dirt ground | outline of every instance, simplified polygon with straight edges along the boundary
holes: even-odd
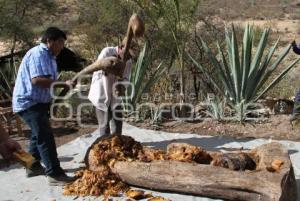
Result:
[[[256,123],[243,123],[243,124],[236,122],[222,122],[214,121],[211,119],[204,119],[206,120],[196,122],[170,121],[162,123],[158,128],[164,131],[176,133],[190,133],[202,135],[221,136],[230,136],[236,138],[261,138],[268,139],[285,140],[300,141],[300,125],[292,125],[289,120],[290,116],[288,115],[273,115],[265,121],[260,122]],[[151,129],[154,127],[148,122],[144,122],[142,123],[134,123],[135,126]]]

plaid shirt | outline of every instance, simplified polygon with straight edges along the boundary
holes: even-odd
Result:
[[[51,100],[50,89],[31,84],[31,79],[37,77],[46,76],[51,79],[56,80],[57,78],[57,66],[56,62],[55,57],[44,43],[41,44],[29,50],[24,57],[19,68],[17,77],[15,83],[13,94],[13,99],[12,104],[14,112],[20,112],[38,103],[49,103]]]

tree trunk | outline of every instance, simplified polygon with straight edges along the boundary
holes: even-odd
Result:
[[[185,101],[185,79],[184,68],[184,64],[182,58],[178,59],[180,60],[180,69],[181,67],[180,76],[180,117],[185,117],[186,115],[186,108],[184,107]]]
[[[259,161],[257,165],[257,169],[253,171],[233,171],[225,168],[209,165],[172,161],[154,161],[150,163],[138,162],[129,162],[117,161],[112,169],[114,173],[118,174],[122,180],[131,185],[143,187],[158,190],[169,191],[192,194],[202,196],[229,200],[250,201],[296,201],[297,197],[297,188],[293,168],[287,151],[280,143],[270,143],[258,147],[250,152],[259,156]],[[275,159],[284,162],[277,172],[270,172],[270,166]]]

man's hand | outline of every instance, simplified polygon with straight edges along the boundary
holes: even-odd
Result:
[[[115,93],[118,97],[125,96],[125,91],[126,89],[124,85],[120,84],[118,84],[117,86],[116,84]]]
[[[70,87],[74,88],[76,85],[78,83],[71,80],[67,80],[66,82],[65,80],[65,84],[69,87]]]
[[[13,152],[21,150],[21,147],[19,143],[14,140],[13,140],[9,138],[9,139],[6,140],[0,143],[0,153],[3,157],[4,159],[8,160],[12,160],[13,158]]]
[[[125,55],[125,49],[126,48],[123,47],[119,48],[118,57],[120,60],[124,61],[128,60],[124,57],[128,57],[128,55]]]
[[[102,68],[101,70],[105,71],[105,72],[113,74],[117,76],[122,77],[124,69],[125,69],[126,63],[126,62],[121,61],[119,58],[115,57],[107,57],[103,59],[102,58],[99,62],[101,63]]]
[[[111,70],[111,73],[117,76],[122,78],[123,77],[123,73],[125,69],[126,65],[126,62],[124,62],[120,60],[117,61],[119,62],[114,63],[114,65],[112,66],[110,70]]]

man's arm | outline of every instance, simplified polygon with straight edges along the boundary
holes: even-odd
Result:
[[[53,80],[47,77],[36,77],[31,79],[32,84],[43,88],[50,88],[52,84],[55,84],[56,82],[61,84],[56,84],[55,87],[70,87],[70,85],[75,85],[75,83],[73,83],[73,82],[69,80],[65,81],[65,83],[62,83],[58,81]]]
[[[34,77],[36,78],[32,78],[31,81],[33,85],[36,85],[43,88],[50,88],[52,83],[56,82],[55,81],[49,78],[45,77]]]

